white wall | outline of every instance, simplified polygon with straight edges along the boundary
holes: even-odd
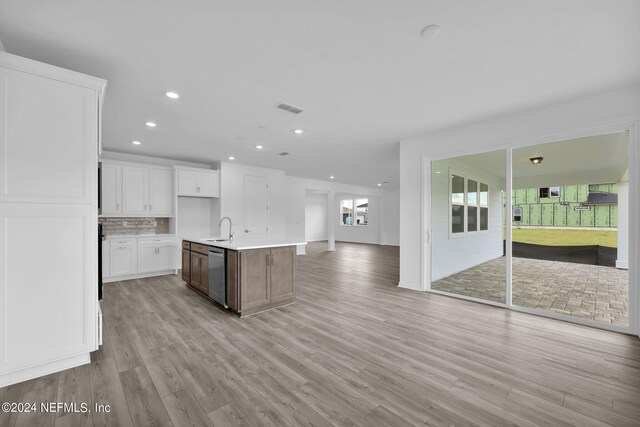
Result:
[[[505,188],[504,178],[489,175],[454,159],[434,162],[442,173],[432,175],[432,215],[431,219],[432,237],[432,247],[438,249],[433,251],[431,263],[432,269],[431,277],[433,281],[443,278],[496,258],[502,256],[503,252],[502,221],[502,199],[500,191]],[[488,230],[484,232],[464,233],[449,236],[449,223],[450,219],[449,208],[449,178],[452,173],[467,178],[477,180],[489,186],[489,217]],[[504,170],[504,164],[500,166]]]
[[[335,230],[335,237],[336,241],[376,244],[380,244],[380,231],[382,223],[380,212],[380,197],[363,194],[346,193],[340,193],[335,195],[335,204],[334,206],[335,212],[340,213],[340,200],[351,199],[368,198],[368,226],[357,226],[343,225],[339,223],[340,219],[337,215],[338,223]]]
[[[380,241],[380,245],[388,245],[399,246],[400,242],[400,208],[399,204],[400,193],[398,188],[396,188],[383,190],[381,201],[381,218]]]
[[[340,195],[355,195],[379,200],[383,190],[376,188],[309,179],[290,176],[286,176],[287,194],[288,199],[286,217],[286,238],[288,239],[304,241],[306,232],[305,215],[307,190],[317,190],[329,193],[331,197],[335,197],[334,207],[337,214]],[[379,243],[380,233],[380,219],[376,215],[375,224],[371,223],[367,231],[340,231],[338,225],[335,226],[335,239],[340,240],[371,243]],[[373,201],[376,206],[380,202]]]
[[[328,193],[307,192],[306,196],[305,213],[305,239],[307,242],[318,241],[323,241],[328,239],[328,229],[327,225],[328,213],[327,209],[328,199]]]
[[[289,204],[287,200],[287,188],[284,171],[238,164],[233,162],[221,162],[220,169],[221,186],[220,199],[220,217],[228,216],[232,219],[235,235],[239,238],[243,237],[244,223],[244,179],[246,175],[266,177],[269,188],[268,194],[269,200],[269,238],[286,238],[285,221]],[[302,210],[302,215],[304,218],[304,197],[303,195]],[[300,239],[304,241],[304,227]]]
[[[635,121],[640,118],[640,86],[631,86],[543,107],[476,123],[435,132],[401,141],[400,148],[400,286],[415,289],[423,289],[422,277],[431,277],[430,267],[421,260],[430,258],[430,249],[426,242],[425,230],[419,232],[423,217],[428,225],[431,221],[430,206],[430,166],[425,159],[450,157],[512,145],[523,146],[575,138],[577,131],[583,131],[585,135],[592,134],[594,128]],[[639,141],[630,141],[635,145]]]
[[[3,44],[1,40],[0,41],[0,51],[4,52],[6,51]]]
[[[217,225],[213,229],[213,207],[212,199],[207,198],[187,197],[177,197],[177,230],[180,238],[195,238],[214,237],[219,235],[219,231]]]

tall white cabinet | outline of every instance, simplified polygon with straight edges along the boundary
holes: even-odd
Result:
[[[89,353],[98,347],[97,257],[98,249],[97,222],[97,171],[100,104],[106,84],[103,80],[0,52],[0,356],[0,387],[89,362]]]

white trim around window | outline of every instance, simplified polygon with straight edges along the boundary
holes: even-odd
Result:
[[[454,169],[449,169],[448,178],[448,202],[449,206],[448,213],[449,238],[456,238],[473,235],[489,233],[490,197],[490,187],[486,179],[480,178],[471,174],[461,172]],[[462,231],[458,226],[454,232],[454,219],[453,210],[456,206],[461,213]],[[469,212],[474,212],[474,221],[469,221]],[[457,193],[454,193],[454,179],[455,182]],[[458,192],[462,184],[462,193]],[[484,217],[481,215],[485,213]]]

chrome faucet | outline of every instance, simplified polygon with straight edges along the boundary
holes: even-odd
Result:
[[[221,226],[224,220],[227,219],[229,222],[229,239],[232,244],[234,235],[232,231],[232,221],[230,217],[224,216],[219,222],[219,227],[221,230]]]

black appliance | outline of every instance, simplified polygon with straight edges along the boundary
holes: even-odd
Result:
[[[102,241],[106,240],[106,236],[102,234],[102,224],[98,224],[98,299],[102,301],[102,284],[103,286],[102,279]]]
[[[102,180],[102,173],[101,169],[102,163],[98,161],[98,180],[97,178],[98,184],[98,197],[97,201],[98,207],[98,215],[102,214],[102,205],[101,190],[102,184],[101,186]]]

